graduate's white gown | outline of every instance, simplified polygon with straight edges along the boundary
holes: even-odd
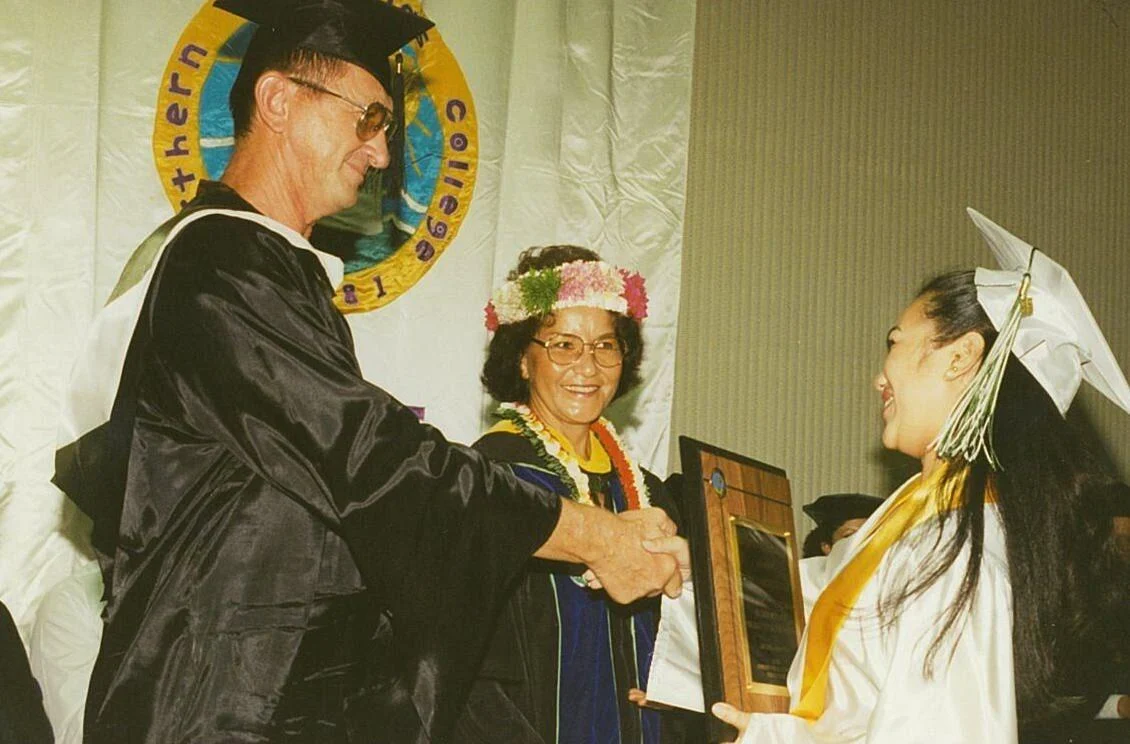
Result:
[[[978,589],[970,613],[956,635],[956,643],[937,655],[932,678],[923,673],[924,660],[945,610],[957,596],[967,561],[967,552],[928,591],[912,599],[894,624],[882,629],[876,610],[881,588],[899,586],[917,577],[935,545],[934,541],[899,540],[888,550],[833,643],[824,714],[813,723],[789,714],[753,714],[741,744],[805,744],[809,742],[865,742],[869,744],[1016,744],[1017,734],[1011,635],[1012,625],[1011,597],[1003,534],[995,506],[985,506],[985,544]],[[892,496],[855,535],[838,543],[830,556],[803,562],[803,580],[807,615],[818,593],[855,556],[871,527],[892,504]],[[788,684],[794,705],[800,697],[807,630],[789,674]],[[931,520],[917,529],[933,530],[937,525]]]

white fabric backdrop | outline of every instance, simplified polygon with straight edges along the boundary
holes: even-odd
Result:
[[[364,373],[406,403],[426,407],[427,418],[455,440],[469,442],[487,425],[490,407],[477,379],[487,338],[481,312],[491,288],[512,266],[521,248],[563,241],[591,246],[613,263],[640,270],[648,280],[651,315],[645,324],[646,352],[643,387],[612,410],[631,451],[660,474],[666,471],[679,285],[693,32],[694,2],[676,0],[425,0],[425,6],[463,69],[473,96],[479,124],[479,170],[472,206],[454,242],[414,289],[379,311],[350,316]],[[47,589],[90,565],[82,550],[83,520],[50,484],[60,394],[89,320],[108,295],[127,257],[146,234],[172,213],[157,177],[151,150],[154,106],[163,71],[182,30],[202,0],[0,0],[0,360],[0,594],[28,638],[36,625],[36,610]],[[53,610],[36,632],[49,635],[63,610]],[[77,600],[68,605],[78,613],[85,605]]]

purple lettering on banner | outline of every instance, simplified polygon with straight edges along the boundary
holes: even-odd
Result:
[[[449,215],[453,214],[458,207],[458,201],[454,196],[448,195],[443,195],[438,204],[439,209],[445,214]]]
[[[167,90],[171,93],[186,96],[191,96],[192,92],[191,89],[185,88],[180,85],[180,77],[178,72],[172,72],[170,75],[170,79],[169,86]]]
[[[358,299],[356,295],[356,289],[355,285],[346,283],[342,286],[342,290],[345,303],[351,305],[358,304]]]
[[[169,123],[179,126],[183,126],[187,123],[189,116],[189,109],[186,107],[182,107],[177,103],[171,103],[167,109],[166,114],[166,118]]]
[[[379,276],[374,277],[374,282],[377,288],[377,297],[381,298],[387,295],[387,292],[383,286],[382,278]]]
[[[168,157],[189,155],[189,150],[181,145],[188,140],[187,135],[176,135],[173,140],[171,148],[164,151],[164,155]]]
[[[432,216],[428,215],[426,221],[428,232],[434,237],[439,240],[444,239],[448,231],[448,225],[442,221],[433,221]]]
[[[453,150],[460,152],[465,151],[469,143],[469,141],[466,135],[460,132],[452,134],[449,141]]]
[[[445,108],[447,118],[452,122],[460,122],[466,117],[467,111],[467,107],[465,103],[457,99],[452,99],[447,104]]]
[[[464,185],[463,182],[456,179],[450,176],[444,176],[443,181],[457,189],[461,189]]]
[[[170,179],[174,186],[178,187],[181,192],[185,192],[185,184],[189,183],[196,180],[196,175],[192,173],[185,174],[179,166],[176,171],[176,175]]]
[[[446,162],[449,168],[464,170],[469,170],[469,163],[464,161],[459,161],[450,159]]]
[[[207,50],[191,43],[182,48],[178,61],[195,69],[200,69],[200,63],[189,56],[194,53],[205,58],[208,54]]]
[[[426,262],[435,256],[435,249],[427,240],[421,240],[417,243],[415,251],[418,258],[421,262]]]

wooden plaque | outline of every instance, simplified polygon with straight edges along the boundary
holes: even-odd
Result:
[[[683,500],[696,597],[705,710],[719,700],[751,712],[788,712],[789,701],[785,680],[803,629],[803,608],[797,560],[798,553],[789,485],[785,471],[686,437],[679,437],[685,491]],[[734,741],[735,730],[707,713],[709,742]]]

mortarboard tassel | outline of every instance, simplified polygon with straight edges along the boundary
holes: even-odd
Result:
[[[996,340],[970,385],[966,389],[943,426],[937,441],[936,454],[943,459],[952,459],[960,454],[970,464],[983,452],[993,470],[1000,470],[992,445],[992,425],[1000,386],[1022,319],[1032,314],[1032,301],[1028,294],[1033,250],[1029,258],[1029,266],[1021,281],[1019,291]]]

